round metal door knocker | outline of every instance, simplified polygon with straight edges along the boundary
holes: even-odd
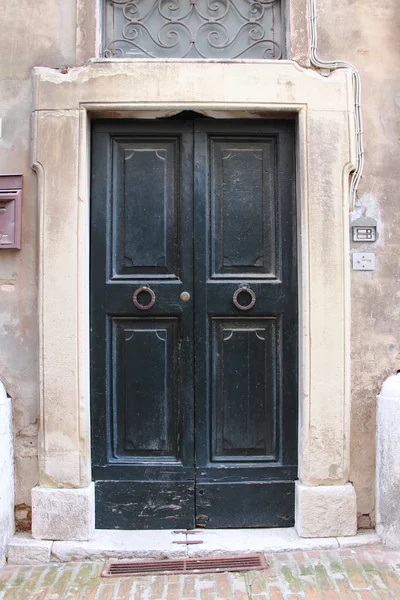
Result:
[[[239,310],[245,311],[249,310],[255,305],[256,301],[256,296],[253,290],[249,286],[248,284],[241,284],[235,292],[233,296],[233,302],[236,308],[241,309]],[[251,299],[249,304],[243,305],[238,302],[238,297],[241,293],[245,293],[249,294]]]
[[[133,302],[136,307],[141,310],[148,310],[154,305],[156,298],[155,294],[152,289],[148,286],[145,285],[140,287],[134,292],[133,297]],[[148,293],[150,296],[150,300],[147,305],[146,303],[145,305],[138,302],[138,297],[141,292]]]

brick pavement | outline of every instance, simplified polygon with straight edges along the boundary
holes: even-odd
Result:
[[[163,577],[103,579],[99,577],[103,563],[81,563],[51,564],[44,566],[21,567],[11,566],[0,569],[0,600],[211,600],[299,600],[305,598],[312,600],[382,600],[400,598],[400,552],[395,552],[379,546],[367,546],[354,549],[347,549],[286,553],[267,555],[269,569],[259,572],[176,576],[172,575]]]

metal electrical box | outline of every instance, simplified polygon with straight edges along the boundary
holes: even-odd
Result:
[[[352,222],[352,242],[362,242],[366,244],[376,242],[377,240],[377,223],[374,219],[367,217],[361,217]]]
[[[12,175],[0,175],[0,249],[21,249],[22,216],[22,182],[23,176],[20,174]]]

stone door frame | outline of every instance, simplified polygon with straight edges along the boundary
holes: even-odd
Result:
[[[40,401],[39,486],[32,490],[33,536],[38,539],[69,540],[89,539],[94,530],[94,492],[91,480],[90,431],[89,334],[90,118],[153,118],[191,109],[215,117],[258,118],[295,117],[297,122],[297,187],[299,234],[299,436],[299,481],[296,487],[296,529],[304,537],[354,535],[356,528],[355,490],[349,481],[349,237],[348,233],[349,175],[355,164],[354,110],[351,74],[344,69],[324,77],[291,61],[241,61],[233,62],[174,60],[91,60],[87,66],[71,69],[67,73],[45,68],[35,68],[32,163],[38,175],[40,216],[39,281],[40,357],[41,396]]]

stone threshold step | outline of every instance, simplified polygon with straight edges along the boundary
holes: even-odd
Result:
[[[36,540],[29,534],[17,534],[12,537],[8,546],[8,564],[21,565],[43,564],[51,562],[90,561],[112,559],[163,559],[179,557],[214,556],[261,552],[270,553],[332,549],[378,544],[381,540],[373,530],[360,531],[356,536],[324,538],[300,538],[294,528],[278,529],[195,530],[188,535],[168,530],[129,531],[117,530],[96,530],[89,541],[52,541]],[[189,544],[185,543],[194,541],[203,543]]]

